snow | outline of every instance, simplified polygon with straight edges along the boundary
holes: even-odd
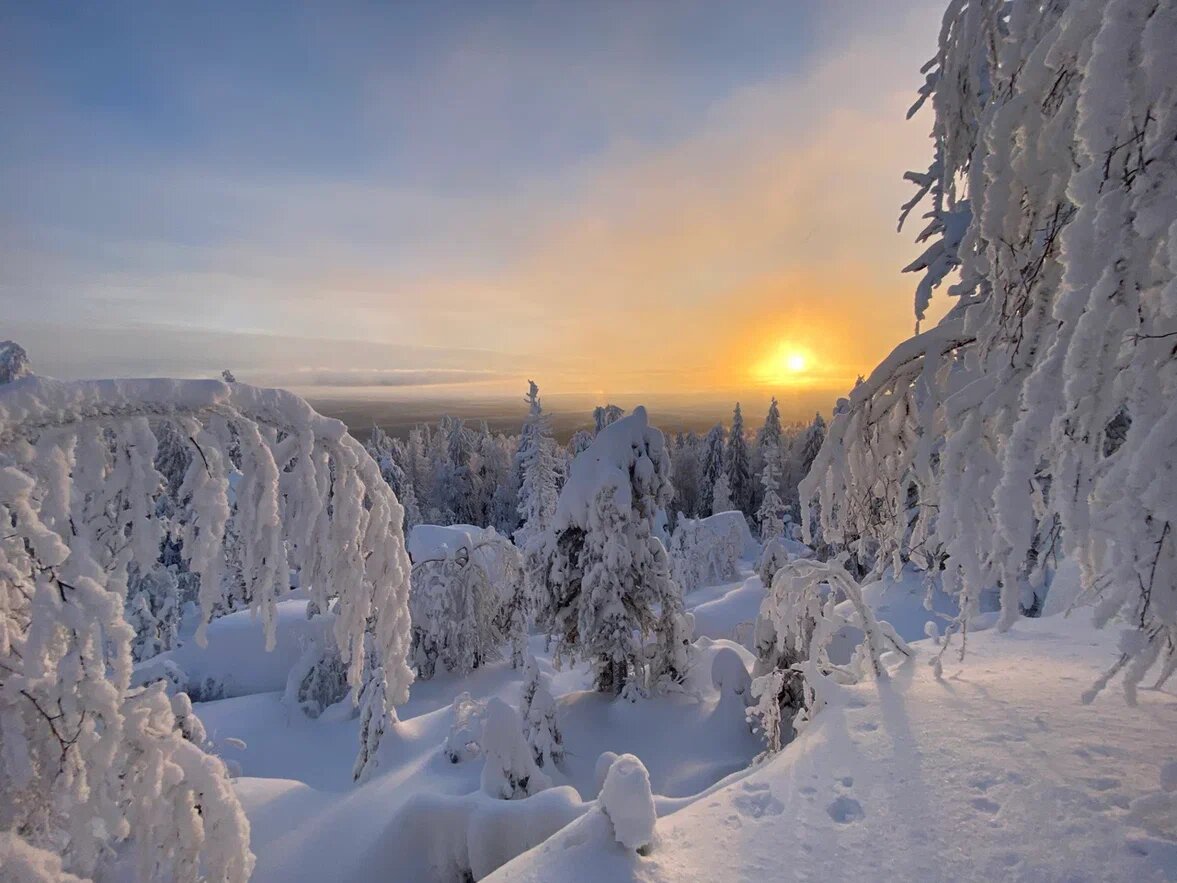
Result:
[[[655,806],[648,773],[640,759],[630,753],[615,758],[609,768],[599,798],[599,807],[609,819],[617,842],[628,850],[643,851],[653,844],[656,819]]]
[[[889,681],[842,688],[803,734],[778,755],[708,795],[659,816],[658,843],[648,856],[623,857],[609,851],[610,834],[588,816],[491,875],[493,881],[652,881],[873,880],[1169,880],[1177,878],[1177,828],[1171,824],[1158,757],[1173,756],[1177,726],[1177,695],[1142,690],[1138,707],[1129,709],[1118,695],[1102,695],[1093,705],[1081,705],[1078,694],[1096,677],[1115,644],[1115,635],[1094,629],[1084,617],[1021,620],[1007,635],[989,631],[972,638],[965,663],[948,665],[939,681],[925,661],[937,649],[927,641],[916,644],[921,657],[897,667]]]
[[[499,800],[481,792],[484,759],[481,745],[451,761],[445,748],[455,726],[454,699],[461,698],[460,742],[483,741],[484,706],[518,705],[524,673],[499,660],[461,677],[447,672],[417,683],[380,744],[377,773],[357,788],[350,776],[358,723],[346,701],[314,720],[282,703],[283,680],[275,670],[271,691],[195,704],[213,749],[242,772],[234,785],[251,824],[251,846],[257,856],[254,881],[364,880],[369,879],[452,880],[460,868],[469,868],[478,878],[593,810],[609,764],[619,755],[636,754],[646,767],[657,807],[676,806],[746,768],[761,746],[744,719],[745,701],[736,691],[754,661],[747,650],[726,640],[699,639],[681,691],[632,702],[595,693],[587,665],[554,668],[542,636],[532,636],[528,648],[554,697],[566,755],[556,767],[543,769],[553,786],[523,799]],[[209,629],[209,651],[201,666],[186,658],[188,668],[220,677],[260,665],[268,656],[260,644],[236,633],[258,628],[245,613],[214,620]],[[295,644],[306,628],[301,601],[279,603],[276,654]],[[597,765],[603,754],[609,758],[599,775]]]
[[[266,651],[262,622],[250,611],[241,611],[213,620],[207,631],[207,647],[203,648],[190,636],[181,640],[176,648],[156,656],[136,666],[136,681],[157,676],[160,667],[172,663],[187,677],[181,688],[195,698],[222,699],[284,690],[291,670],[299,659],[306,641],[321,635],[322,628],[319,622],[307,620],[307,601],[295,599],[279,602],[274,609],[277,623],[274,649]]]
[[[633,485],[644,489],[654,481],[654,476],[668,470],[663,466],[668,456],[662,434],[651,430],[647,413],[643,406],[637,406],[632,413],[606,426],[594,439],[592,445],[573,460],[559,497],[553,523],[554,530],[558,531],[573,525],[586,528],[591,518],[590,511],[598,493],[605,488],[614,488],[614,504],[620,512],[631,508],[633,494],[628,469],[631,463],[634,471]],[[657,512],[650,512],[649,517],[654,518]]]

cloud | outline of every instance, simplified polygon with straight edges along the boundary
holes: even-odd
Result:
[[[297,370],[278,373],[262,372],[243,375],[241,379],[263,386],[288,386],[296,388],[327,387],[413,387],[484,383],[503,380],[511,376],[502,372],[470,369],[327,369],[301,368]]]

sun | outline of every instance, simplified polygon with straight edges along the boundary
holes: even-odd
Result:
[[[807,379],[811,363],[811,356],[807,351],[791,343],[782,342],[769,355],[754,368],[756,379],[765,385],[787,386],[803,385]]]

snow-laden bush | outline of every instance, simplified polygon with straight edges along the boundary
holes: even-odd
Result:
[[[0,828],[61,855],[65,869],[85,876],[100,872],[116,846],[132,837],[145,878],[244,880],[252,867],[247,824],[221,763],[184,736],[195,731],[174,709],[160,680],[140,689],[131,688],[133,630],[125,619],[129,573],[154,567],[168,532],[178,530],[189,572],[199,575],[200,642],[221,595],[231,462],[241,464],[234,511],[245,542],[241,558],[252,606],[272,647],[276,604],[289,587],[292,568],[320,610],[331,608],[337,617],[334,635],[353,691],[361,687],[367,642],[385,667],[379,671],[391,705],[405,700],[412,675],[403,661],[408,648],[408,564],[400,531],[400,507],[370,459],[339,422],[322,417],[294,394],[217,381],[99,381],[64,383],[28,376],[0,385],[0,735]],[[165,483],[155,464],[160,422],[169,422],[194,451],[176,495],[186,515],[173,519],[160,503]]]
[[[412,662],[421,678],[432,678],[439,662],[447,671],[464,674],[500,656],[505,629],[509,629],[513,645],[522,646],[526,638],[527,605],[520,600],[525,586],[520,554],[513,544],[493,529],[462,526],[417,525],[409,536],[409,549],[413,564],[410,604],[412,615]]]
[[[30,375],[31,369],[26,351],[18,344],[12,340],[0,341],[0,384],[6,384]]]
[[[666,549],[653,531],[658,511],[671,499],[670,464],[662,433],[649,426],[645,409],[639,406],[630,414],[605,427],[571,465],[554,517],[554,535],[548,544],[545,580],[547,588],[542,620],[557,640],[556,656],[591,660],[597,690],[611,693],[656,688],[680,681],[686,671],[689,635],[679,587],[672,578]]]
[[[462,692],[456,696],[451,705],[453,719],[442,750],[451,763],[458,763],[471,760],[481,755],[484,723],[486,712],[486,701],[474,700],[468,692]]]
[[[538,767],[531,748],[523,737],[523,726],[518,713],[513,707],[497,697],[492,697],[486,704],[481,743],[484,765],[481,777],[481,788],[484,793],[495,798],[510,800],[528,797],[550,786],[551,781]]]
[[[1177,33],[1177,12],[1171,4],[1122,1],[953,0],[945,16],[939,47],[916,106],[931,100],[935,154],[926,173],[908,173],[918,190],[903,214],[928,197],[927,251],[907,269],[924,274],[916,296],[916,318],[922,318],[934,288],[955,271],[960,281],[948,290],[958,302],[938,325],[900,345],[841,406],[801,494],[805,501],[818,500],[824,539],[847,548],[878,547],[881,564],[945,564],[945,587],[961,599],[961,627],[975,612],[981,591],[1001,587],[1003,629],[1024,611],[1039,611],[1058,553],[1079,562],[1083,587],[1101,625],[1119,619],[1132,629],[1107,679],[1122,671],[1128,700],[1157,659],[1177,654],[1177,500],[1173,477],[1177,456],[1177,367],[1173,355],[1177,310],[1177,114],[1172,46]]]
[[[729,693],[738,697],[746,705],[750,705],[752,701],[751,685],[752,679],[743,661],[735,651],[727,646],[717,651],[712,661],[711,676],[713,686],[723,695]]]
[[[330,706],[342,701],[351,694],[347,679],[347,668],[332,637],[336,617],[331,613],[315,613],[311,611],[310,623],[302,652],[288,675],[283,700],[287,706],[295,707],[311,718],[317,718]]]
[[[675,579],[686,594],[704,585],[736,579],[739,573],[738,565],[741,556],[751,543],[750,535],[744,515],[737,511],[728,511],[698,519],[691,519],[680,515],[669,547]]]
[[[757,659],[751,689],[755,703],[748,716],[763,738],[768,752],[775,752],[792,739],[795,729],[811,720],[824,704],[822,689],[828,679],[836,683],[854,683],[864,677],[884,680],[887,676],[881,657],[890,649],[910,656],[911,650],[888,623],[878,620],[863,598],[859,585],[849,576],[841,561],[823,562],[797,558],[778,571],[759,611],[755,629]],[[830,657],[830,647],[843,629],[860,630],[864,637],[849,665],[835,664]],[[849,609],[838,606],[843,599],[849,602]]]
[[[599,802],[600,808],[609,819],[617,842],[627,849],[646,854],[653,845],[655,836],[656,814],[649,774],[639,758],[631,754],[625,754],[616,758],[610,766],[600,793]]]
[[[757,562],[756,572],[765,588],[771,586],[775,574],[791,560],[794,556],[790,554],[788,546],[782,538],[775,538],[765,542],[760,556]]]
[[[520,711],[525,739],[531,748],[537,765],[540,769],[548,768],[560,762],[564,756],[563,736],[559,724],[556,702],[550,690],[546,676],[542,673],[534,656],[529,656],[523,670],[523,680],[520,697]]]

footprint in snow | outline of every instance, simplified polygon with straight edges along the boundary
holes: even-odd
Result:
[[[992,814],[996,814],[1001,808],[1000,804],[986,798],[980,797],[974,799],[970,802],[973,807],[979,811]]]
[[[855,799],[845,796],[840,796],[832,801],[827,808],[827,812],[834,821],[841,824],[846,824],[860,820],[865,817],[865,812],[861,804]]]
[[[1113,789],[1120,785],[1120,780],[1109,777],[1101,777],[1099,778],[1090,778],[1085,780],[1088,786],[1093,789],[1099,791],[1105,791]]]
[[[733,800],[733,805],[741,815],[752,818],[757,819],[767,815],[777,815],[783,813],[784,805],[772,796],[771,790],[767,784],[752,785],[746,784],[744,788],[745,793],[737,795]]]

